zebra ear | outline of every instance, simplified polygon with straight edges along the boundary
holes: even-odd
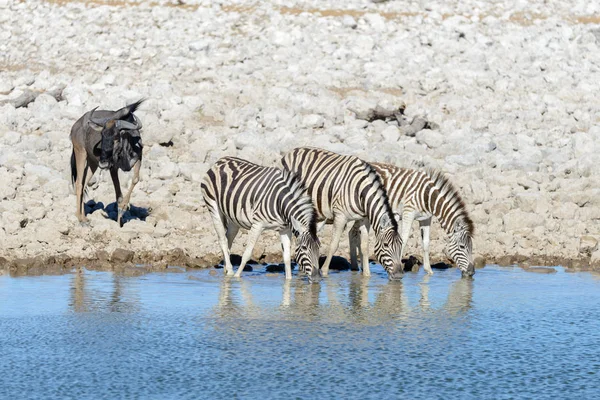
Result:
[[[299,232],[303,231],[302,230],[302,226],[299,221],[293,218],[291,218],[292,230],[294,234],[294,236],[298,236]]]

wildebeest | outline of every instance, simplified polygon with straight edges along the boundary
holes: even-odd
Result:
[[[129,206],[130,197],[133,189],[139,180],[139,173],[141,165],[143,147],[140,132],[142,126],[138,118],[133,114],[145,99],[141,99],[116,111],[98,110],[94,109],[84,114],[72,127],[70,136],[73,146],[71,158],[71,172],[72,182],[75,186],[77,199],[77,210],[76,215],[80,222],[86,222],[83,205],[84,190],[98,167],[109,170],[115,190],[118,209],[118,216],[117,220],[120,226],[123,213]],[[122,194],[118,176],[118,169],[125,171],[133,170],[133,178],[132,183],[125,197]]]

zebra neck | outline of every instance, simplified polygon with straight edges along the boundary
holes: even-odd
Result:
[[[367,195],[367,198],[372,200],[366,202],[365,206],[369,222],[375,232],[378,233],[393,226],[395,220],[390,210],[389,202],[387,200],[384,196],[378,196],[376,192],[375,194]]]
[[[296,203],[290,201],[283,206],[283,213],[282,213],[293,229],[300,234],[305,232],[310,229],[310,223],[312,219],[312,203],[304,204],[300,202],[294,202]]]

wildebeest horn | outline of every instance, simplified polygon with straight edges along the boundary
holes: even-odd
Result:
[[[141,121],[137,118],[138,117],[132,114],[135,121],[136,126],[137,124],[137,129],[141,131],[142,125]]]
[[[98,107],[96,107],[90,111],[89,120],[91,122],[99,127],[104,127],[104,125],[106,122],[106,120],[94,119],[93,117],[94,113]]]
[[[131,123],[127,121],[122,120],[118,120],[116,121],[115,122],[116,128],[119,130],[135,130],[139,129],[138,126],[138,124]]]

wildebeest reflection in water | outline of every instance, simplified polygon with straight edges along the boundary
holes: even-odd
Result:
[[[133,289],[135,287],[130,284],[128,286],[124,281],[126,278],[116,273],[95,273],[87,272],[82,268],[78,268],[74,274],[71,282],[69,308],[76,312],[116,312],[121,313],[134,312],[139,309],[139,298]]]

